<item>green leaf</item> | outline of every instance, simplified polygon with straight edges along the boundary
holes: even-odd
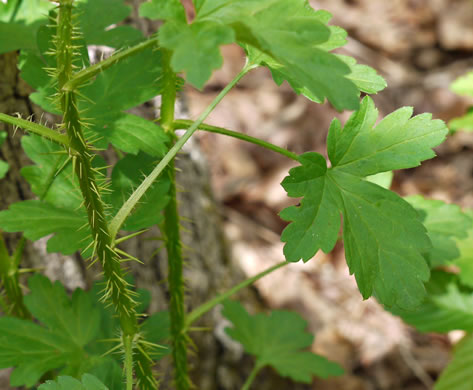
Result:
[[[469,96],[473,96],[473,72],[470,72],[458,78],[451,84],[450,89],[454,92],[459,95]]]
[[[139,10],[139,16],[158,20],[174,20],[174,21],[186,23],[186,15],[185,10],[182,4],[179,0],[152,0],[141,4]]]
[[[197,16],[191,25],[186,24],[181,7],[171,2],[167,8],[160,8],[162,1],[157,0],[142,6],[142,14],[152,18],[168,20],[160,30],[160,44],[173,51],[172,66],[175,71],[186,71],[188,81],[200,89],[208,79],[213,70],[219,68],[222,62],[219,50],[220,45],[236,41],[247,49],[251,61],[265,65],[270,68],[277,83],[287,80],[297,92],[302,92],[314,101],[321,102],[326,98],[338,109],[347,108],[354,109],[358,107],[360,90],[368,92],[377,91],[385,87],[384,80],[375,73],[371,68],[355,65],[354,60],[334,55],[328,51],[345,44],[346,32],[339,27],[326,25],[331,16],[327,11],[314,11],[305,0],[263,0],[256,2],[252,0],[235,1],[203,0],[196,3]]]
[[[110,202],[117,212],[133,191],[141,182],[144,175],[148,175],[152,170],[155,165],[155,158],[140,152],[138,155],[128,155],[115,164],[112,174],[111,188],[113,191],[110,198]],[[158,224],[163,220],[162,211],[169,200],[167,195],[169,188],[169,182],[165,177],[161,177],[160,179],[153,183],[131,215],[127,219],[123,227],[124,230],[134,231],[149,227]]]
[[[50,2],[46,0],[31,0],[27,1],[15,0],[8,0],[6,4],[0,1],[0,36],[9,38],[0,40],[0,54],[11,51],[22,49],[28,49],[35,50],[35,36],[40,26],[46,24],[48,11],[55,6]]]
[[[458,276],[460,280],[463,284],[473,288],[473,228],[470,224],[470,227],[467,233],[467,237],[461,239],[455,240],[460,253],[459,257],[453,261],[452,260],[452,264],[460,269]],[[473,220],[473,209],[468,209],[464,212]]]
[[[124,4],[124,0],[77,0],[75,4],[77,8],[77,13],[82,34],[88,45],[103,45],[115,48],[121,47],[125,45],[143,38],[142,32],[132,27],[124,25],[117,26],[115,25],[130,16],[131,11],[131,7]]]
[[[426,298],[416,310],[412,311],[398,309],[390,310],[395,314],[399,316],[407,323],[413,326],[418,330],[424,332],[436,332],[445,333],[454,330],[460,330],[473,331],[473,297],[472,290],[461,286],[457,276],[443,271],[433,271],[431,279],[426,285],[428,294]]]
[[[105,139],[119,149],[127,153],[136,154],[141,150],[153,156],[158,157],[164,156],[168,149],[167,144],[169,141],[168,137],[162,128],[154,123],[141,117],[135,115],[116,112],[112,110],[112,114],[105,113],[97,115],[92,126],[93,133],[90,136],[103,137],[103,140],[97,140],[95,144],[101,145]]]
[[[379,124],[375,126],[378,116],[378,112],[372,100],[367,97],[363,101],[359,111],[353,114],[345,125],[342,132],[341,125],[337,119],[332,122],[328,139],[328,154],[333,167],[344,172],[358,176],[367,176],[390,170],[409,168],[420,165],[421,161],[435,157],[432,148],[440,144],[445,138],[447,131],[445,124],[440,120],[432,120],[431,114],[421,114],[411,118],[413,110],[409,107],[403,107],[385,117]]]
[[[76,177],[72,171],[72,164],[68,161],[68,157],[61,146],[42,137],[34,135],[22,136],[21,142],[23,149],[27,155],[36,165],[25,166],[21,170],[21,174],[29,183],[33,192],[42,200],[58,207],[74,210],[79,208],[82,202],[82,196],[79,190],[79,185]]]
[[[223,60],[219,50],[220,45],[231,43],[235,41],[235,36],[232,29],[218,22],[209,21],[201,22],[195,22],[189,25],[185,22],[171,21],[164,24],[159,31],[160,44],[164,47],[173,51],[171,62],[174,71],[179,72],[186,72],[187,81],[200,89],[211,76],[212,70],[220,68],[223,64]]]
[[[30,294],[25,297],[25,304],[31,313],[39,320],[42,325],[25,320],[9,317],[0,317],[0,368],[16,367],[10,378],[11,386],[33,386],[43,374],[54,369],[58,369],[66,365],[71,371],[78,370],[85,357],[84,346],[95,338],[99,328],[100,313],[93,307],[90,301],[82,290],[76,290],[71,301],[67,296],[63,286],[57,282],[53,284],[45,277],[38,274],[29,279]]]
[[[91,239],[91,235],[89,227],[87,223],[87,217],[84,209],[76,210],[72,210],[68,208],[62,208],[37,200],[27,200],[29,201],[18,202],[11,205],[8,210],[0,211],[0,228],[8,232],[23,232],[26,238],[34,241],[51,234],[56,234],[48,240],[47,247],[48,252],[60,252],[64,254],[72,254],[79,249],[85,248],[89,243]]]
[[[155,156],[162,156],[166,151],[165,143],[169,140],[160,127],[142,118],[124,112],[151,99],[162,91],[162,86],[159,80],[161,76],[161,52],[149,49],[127,59],[102,72],[95,78],[94,82],[81,88],[80,93],[82,97],[79,102],[79,108],[83,113],[83,122],[88,124],[86,134],[98,148],[107,148],[109,142],[126,152],[136,154],[140,149]],[[55,68],[55,59],[46,54],[51,48],[51,40],[55,29],[43,27],[38,31],[38,53],[22,51],[20,58],[21,77],[37,91],[29,97],[37,104],[47,111],[54,113],[58,112],[50,97],[56,93],[55,81],[43,68]],[[98,10],[93,7],[104,8],[111,0],[101,0],[97,2],[81,2],[81,7],[85,7],[84,11],[92,15]],[[100,21],[91,23],[88,28],[93,30],[102,28],[103,24],[118,17],[113,10],[110,18],[101,23],[101,18],[91,18]],[[77,65],[81,66],[89,63],[87,52],[83,51],[81,57],[77,59]],[[128,7],[122,8],[118,6],[118,13],[128,12]],[[117,29],[112,29],[105,32],[112,32]],[[138,73],[136,69],[144,69]],[[89,44],[86,38],[84,43]]]
[[[1,161],[0,159],[0,179],[2,179],[6,174],[9,168],[9,166],[5,161]],[[0,146],[3,144],[7,136],[7,133],[2,131],[1,133],[0,131]]]
[[[75,379],[71,377],[65,376],[60,376],[57,380],[53,381],[49,380],[43,384],[39,386],[38,390],[108,390],[108,387],[107,387],[95,377],[89,374],[84,374],[82,377],[82,383]]]
[[[467,113],[463,116],[456,118],[453,119],[448,122],[448,124],[451,130],[461,130],[469,132],[473,131],[473,111],[471,107],[470,107]]]
[[[431,267],[446,265],[451,261],[459,257],[460,253],[455,242],[455,238],[459,239],[466,238],[468,234],[467,232],[473,223],[472,219],[462,212],[459,206],[452,204],[447,204],[438,200],[425,199],[421,196],[412,196],[405,199],[415,208],[420,212],[423,217],[423,224],[427,229],[429,237],[433,245],[426,255]]]
[[[100,314],[94,307],[84,291],[80,289],[76,289],[70,300],[66,293],[64,288],[57,280],[53,285],[47,277],[36,274],[28,280],[28,285],[32,293],[24,297],[25,304],[33,316],[39,320],[49,328],[57,331],[68,338],[72,343],[78,346],[84,346],[96,336],[98,330]]]
[[[263,314],[249,315],[240,303],[233,301],[225,301],[222,314],[231,321],[234,327],[225,329],[226,333],[235,340],[241,343],[247,353],[256,357],[256,367],[272,366],[281,376],[288,377],[298,382],[311,383],[312,376],[325,377],[343,375],[343,369],[337,364],[329,361],[323,357],[305,350],[312,345],[313,335],[305,331],[307,324],[297,313],[273,310],[269,316]]]
[[[82,371],[86,371],[99,379],[104,383],[106,383],[110,390],[123,390],[123,370],[121,366],[122,361],[120,355],[113,358],[109,356],[90,356],[87,362],[88,364],[84,367]],[[118,332],[118,327],[115,331]],[[108,351],[104,351],[105,354]]]
[[[324,158],[316,153],[304,153],[299,159],[301,166],[292,169],[282,183],[290,197],[303,197],[300,206],[292,206],[282,211],[280,216],[291,223],[283,232],[281,239],[285,242],[284,253],[288,261],[309,260],[320,249],[327,253],[332,250],[337,240],[340,226],[340,213],[343,217],[343,235],[347,261],[351,273],[354,273],[362,296],[366,298],[374,294],[384,305],[411,308],[419,305],[425,294],[423,283],[429,279],[429,269],[423,256],[431,247],[430,241],[416,211],[396,194],[363,179],[367,176],[396,169],[407,168],[419,165],[422,160],[433,157],[434,153],[431,149],[443,140],[448,130],[440,120],[433,121],[425,114],[410,119],[411,110],[402,108],[387,117],[374,128],[377,112],[371,99],[366,96],[361,105],[360,110],[352,115],[343,129],[338,119],[332,123],[328,137],[328,152],[332,167],[328,170]]]
[[[366,180],[373,183],[378,185],[388,190],[391,186],[393,178],[393,172],[391,171],[385,171],[387,172],[383,172],[370,176],[367,177]]]
[[[357,64],[355,59],[351,57],[342,55],[337,55],[338,58],[348,65],[351,71],[346,77],[354,83],[360,91],[370,94],[374,94],[386,88],[387,84],[385,80],[380,76],[376,72],[374,69],[366,65]]]
[[[275,82],[279,85],[286,79],[295,91],[318,103],[322,103],[326,97],[338,109],[346,108],[353,109],[358,108],[360,91],[368,93],[375,93],[385,88],[386,84],[383,78],[376,74],[376,70],[364,65],[357,65],[353,58],[339,55],[332,55],[329,51],[344,45],[346,41],[346,32],[337,26],[324,26],[330,30],[328,40],[321,42],[312,42],[309,49],[303,42],[295,44],[282,56],[275,52],[270,52],[260,48],[252,42],[247,42],[255,48],[247,48],[250,59],[268,67],[271,71]],[[329,13],[323,10],[311,13],[312,19],[326,25],[331,18]]]
[[[473,384],[470,379],[473,375],[473,335],[471,333],[465,337],[455,346],[452,360],[447,367],[442,373],[434,386],[434,390],[473,390]]]
[[[287,221],[295,221],[282,232],[281,240],[287,243],[284,248],[284,253],[288,261],[309,260],[321,248],[326,254],[333,249],[337,240],[340,227],[340,214],[337,208],[335,199],[337,191],[327,179],[327,169],[325,159],[321,155],[314,153],[305,153],[298,158],[301,166],[289,170],[290,175],[283,180],[282,185],[290,197],[299,197],[304,196],[300,207],[292,206],[283,210],[280,214],[281,218]]]

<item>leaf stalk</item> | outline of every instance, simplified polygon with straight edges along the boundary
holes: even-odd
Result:
[[[214,133],[221,134],[242,140],[260,146],[278,153],[296,161],[298,161],[298,155],[286,149],[257,138],[238,132],[224,128],[206,124],[202,123],[198,128],[198,130]],[[173,126],[175,130],[182,129],[187,129],[194,123],[190,120],[181,119],[174,121]]]

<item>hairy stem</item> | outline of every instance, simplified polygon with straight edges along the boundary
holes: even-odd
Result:
[[[70,144],[74,151],[69,151],[74,162],[75,172],[78,177],[80,188],[82,193],[90,227],[94,241],[94,253],[102,265],[106,282],[103,299],[111,301],[118,314],[123,334],[132,338],[137,333],[137,322],[135,308],[136,304],[133,299],[128,284],[123,277],[123,272],[121,268],[119,255],[114,251],[99,187],[95,176],[100,173],[92,167],[93,155],[83,135],[77,104],[76,94],[72,91],[64,91],[63,86],[69,81],[72,76],[73,61],[76,49],[73,44],[73,23],[72,18],[73,0],[62,0],[59,7],[57,34],[55,39],[57,54],[57,75],[60,94],[60,100],[64,124]]]
[[[186,319],[186,329],[189,329],[193,322],[194,322],[203,315],[217,305],[221,303],[242,289],[251,285],[258,280],[267,275],[288,264],[288,262],[284,261],[277,264],[261,272],[254,276],[247,279],[223,293],[219,295],[199,306],[189,313]]]
[[[133,390],[133,355],[132,340],[133,340],[132,336],[123,334],[122,338],[124,347],[125,359],[124,365],[125,369],[126,386],[126,390]]]
[[[0,120],[11,125],[18,127],[30,132],[41,136],[45,138],[55,142],[65,147],[70,147],[69,141],[66,135],[61,134],[49,128],[39,124],[26,120],[8,115],[6,114],[0,113]]]
[[[63,86],[63,90],[68,91],[74,90],[100,73],[121,61],[146,49],[156,46],[158,41],[156,37],[147,40],[127,49],[121,50],[117,52],[108,58],[100,62],[74,74]]]
[[[110,224],[110,232],[113,238],[115,237],[123,223],[144,194],[187,141],[194,133],[207,117],[224,97],[237,83],[243,76],[251,70],[258,66],[254,64],[247,64],[242,70],[219,94],[198,118],[178,140],[148,176],[143,181],[122,206],[113,219]]]
[[[170,183],[170,189],[168,195],[170,199],[164,210],[164,217],[163,232],[165,239],[168,261],[168,281],[170,296],[169,308],[171,324],[172,352],[174,367],[174,380],[177,390],[186,390],[190,388],[190,382],[187,364],[187,342],[188,336],[184,330],[185,322],[184,282],[183,275],[183,262],[179,223],[179,217],[177,205],[175,171],[174,158],[168,164],[164,172]],[[170,63],[171,53],[167,50],[163,50],[163,73],[164,91],[162,96],[160,124],[166,132],[171,135],[172,142],[175,143],[175,137],[173,131],[173,125],[175,109],[176,91],[176,75],[171,68]]]
[[[278,146],[257,138],[241,133],[231,130],[220,127],[210,125],[206,124],[201,124],[198,128],[198,130],[221,134],[235,138],[264,147],[265,148],[271,150],[287,157],[294,160],[298,161],[298,154],[291,152],[284,148]],[[189,120],[181,120],[183,119],[174,121],[173,125],[175,130],[180,129],[187,129],[191,126],[193,122]]]

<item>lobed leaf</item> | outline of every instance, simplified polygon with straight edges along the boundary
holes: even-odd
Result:
[[[100,301],[102,287],[96,283],[89,293],[77,288],[72,295],[72,299],[68,297],[63,286],[59,282],[51,283],[46,277],[36,274],[28,280],[30,294],[25,296],[25,305],[39,323],[8,317],[0,317],[0,368],[16,367],[11,376],[11,385],[16,386],[33,386],[45,372],[57,371],[61,374],[77,378],[86,373],[93,374],[112,390],[123,390],[123,372],[120,365],[122,358],[121,353],[109,354],[110,349],[116,346],[116,339],[120,324],[112,307],[105,307]],[[167,312],[158,312],[146,319],[141,326],[141,334],[146,336],[148,341],[159,345],[169,338],[169,317]],[[141,355],[152,363],[169,353],[169,347],[151,348],[146,344],[140,348],[147,351],[147,356]],[[146,305],[146,295],[143,290],[138,290],[137,300],[141,302],[142,310]],[[151,388],[143,385],[143,389]]]
[[[421,161],[432,158],[435,154],[432,149],[443,141],[447,132],[445,124],[440,120],[431,120],[431,114],[422,114],[411,118],[413,109],[409,107],[403,107],[385,117],[379,124],[374,126],[378,116],[378,112],[371,98],[366,97],[362,102],[360,110],[353,114],[342,129],[339,120],[334,120],[330,127],[327,146],[329,158],[334,168],[358,176],[367,176],[390,170],[410,168],[420,165]]]
[[[184,22],[171,21],[162,26],[159,31],[160,44],[164,47],[173,51],[171,64],[175,72],[186,72],[188,82],[201,89],[205,83],[211,76],[212,70],[220,68],[223,64],[223,60],[219,50],[220,45],[231,43],[235,41],[235,36],[232,29],[220,23],[211,21],[199,22],[195,22],[190,25]]]
[[[223,305],[223,310],[222,314],[232,322],[234,328],[225,328],[226,333],[235,340],[242,344],[246,352],[256,357],[256,366],[260,368],[270,365],[281,375],[299,382],[310,383],[313,375],[325,378],[344,374],[339,365],[311,352],[302,350],[312,345],[313,335],[305,331],[307,324],[298,314],[285,311],[272,311],[269,316],[263,314],[249,315],[240,303],[233,301],[226,301]]]
[[[66,208],[57,207],[51,204],[37,200],[29,200],[18,202],[11,205],[8,210],[0,211],[0,228],[8,232],[23,232],[26,238],[34,241],[51,234],[55,235],[48,240],[47,247],[48,252],[60,252],[64,254],[71,254],[80,249],[87,247],[91,240],[91,234],[87,222],[87,216],[84,209],[74,210]]]
[[[338,120],[333,120],[328,137],[328,153],[332,167],[328,170],[324,158],[316,153],[304,153],[299,159],[301,166],[291,169],[288,176],[283,180],[282,185],[291,197],[303,197],[299,206],[292,206],[282,211],[280,216],[291,223],[283,231],[281,239],[285,242],[284,253],[288,261],[309,260],[320,249],[327,253],[332,250],[337,240],[340,226],[340,213],[343,217],[343,234],[347,263],[365,299],[374,294],[384,305],[411,308],[420,304],[425,294],[423,283],[429,279],[429,269],[423,256],[431,247],[430,240],[417,212],[398,195],[363,179],[367,176],[396,169],[413,167],[435,154],[431,149],[442,141],[448,131],[444,124],[425,115],[410,118],[412,111],[406,108],[400,109],[387,117],[375,127],[377,112],[371,99],[366,96],[359,110],[352,115],[343,128]]]
[[[187,24],[182,6],[175,1],[167,3],[164,9],[162,0],[153,0],[141,6],[141,16],[167,20],[159,32],[160,44],[173,51],[172,66],[175,71],[185,71],[189,82],[200,89],[211,75],[211,71],[223,65],[218,46],[236,41],[245,47],[252,62],[268,66],[271,70],[275,81],[279,84],[286,79],[295,90],[318,102],[323,102],[326,98],[338,109],[346,108],[353,109],[358,107],[360,90],[371,93],[379,91],[385,87],[385,82],[374,70],[366,66],[358,66],[354,60],[347,57],[334,55],[328,52],[346,43],[346,32],[337,26],[326,26],[332,15],[325,11],[316,11],[311,8],[306,0],[263,0],[256,2],[251,0],[233,1],[204,0],[195,2],[197,16],[191,25]]]
[[[85,357],[83,348],[96,337],[99,327],[100,314],[92,305],[90,301],[82,290],[76,290],[71,301],[67,296],[63,286],[57,282],[53,284],[45,277],[37,274],[29,279],[29,285],[31,293],[25,296],[25,304],[30,312],[43,324],[41,325],[32,322],[11,317],[0,317],[0,368],[16,367],[10,378],[11,386],[33,386],[43,374],[51,370],[68,366],[69,370],[78,372],[82,361]]]

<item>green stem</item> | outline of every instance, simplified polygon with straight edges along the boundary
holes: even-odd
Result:
[[[61,134],[49,128],[33,122],[1,113],[0,114],[0,121],[13,125],[26,130],[32,133],[39,135],[57,143],[65,147],[70,147],[69,141],[66,135]]]
[[[188,314],[186,321],[186,329],[188,329],[197,319],[217,305],[221,303],[237,292],[246,287],[252,284],[263,277],[290,263],[285,261],[277,264],[261,272],[254,276],[247,279],[223,293],[217,296],[194,309],[191,313]]]
[[[132,340],[132,336],[123,334],[123,341],[125,356],[125,360],[124,364],[126,381],[126,390],[133,390],[133,355]]]
[[[221,134],[246,141],[247,142],[255,144],[276,152],[289,158],[298,161],[298,154],[291,152],[286,149],[254,137],[241,133],[220,127],[210,125],[206,124],[201,124],[198,128],[198,130]],[[194,123],[190,120],[175,120],[173,124],[175,130],[180,129],[187,129]]]
[[[104,300],[110,299],[118,314],[123,334],[133,338],[138,329],[135,307],[136,303],[133,299],[128,283],[124,279],[119,256],[113,248],[109,228],[99,187],[95,176],[100,173],[92,165],[93,156],[83,135],[77,103],[76,93],[69,91],[64,92],[62,88],[71,77],[74,57],[74,45],[72,44],[73,26],[72,18],[73,0],[62,0],[59,7],[57,34],[55,40],[57,52],[57,74],[64,125],[71,146],[76,152],[70,152],[78,179],[88,217],[89,224],[94,242],[94,254],[101,263],[103,268],[106,285],[104,289]]]
[[[158,40],[156,37],[147,40],[127,49],[122,50],[100,62],[74,74],[62,87],[63,91],[72,91],[105,70],[117,63],[148,48],[150,48],[157,45]]]
[[[242,70],[220,93],[188,129],[183,136],[179,138],[172,148],[168,152],[149,175],[143,181],[137,189],[132,194],[117,213],[110,223],[110,233],[114,239],[120,228],[133,209],[138,203],[147,190],[153,183],[165,168],[187,141],[194,133],[216,106],[224,97],[237,83],[243,76],[251,70],[258,66],[254,64],[247,64]]]
[[[174,159],[171,159],[164,172],[170,182],[169,201],[164,210],[164,216],[163,233],[166,239],[166,246],[168,262],[168,280],[170,296],[169,308],[171,324],[172,351],[174,366],[174,379],[177,390],[188,390],[190,386],[187,363],[187,343],[188,337],[184,330],[185,322],[184,282],[183,275],[183,262],[177,202]],[[172,142],[175,143],[173,128],[173,124],[175,112],[176,90],[176,75],[170,66],[171,54],[168,50],[163,50],[163,76],[164,90],[162,96],[160,123],[165,132],[171,135]]]
[[[4,314],[11,314],[19,318],[30,319],[31,315],[23,302],[23,294],[19,282],[19,273],[18,266],[23,250],[25,242],[24,238],[20,239],[12,259],[9,254],[2,235],[0,233],[0,278],[6,293],[7,303],[7,312]]]
[[[249,376],[243,386],[241,390],[249,390],[254,380],[261,369],[263,367],[256,364],[255,365]]]

